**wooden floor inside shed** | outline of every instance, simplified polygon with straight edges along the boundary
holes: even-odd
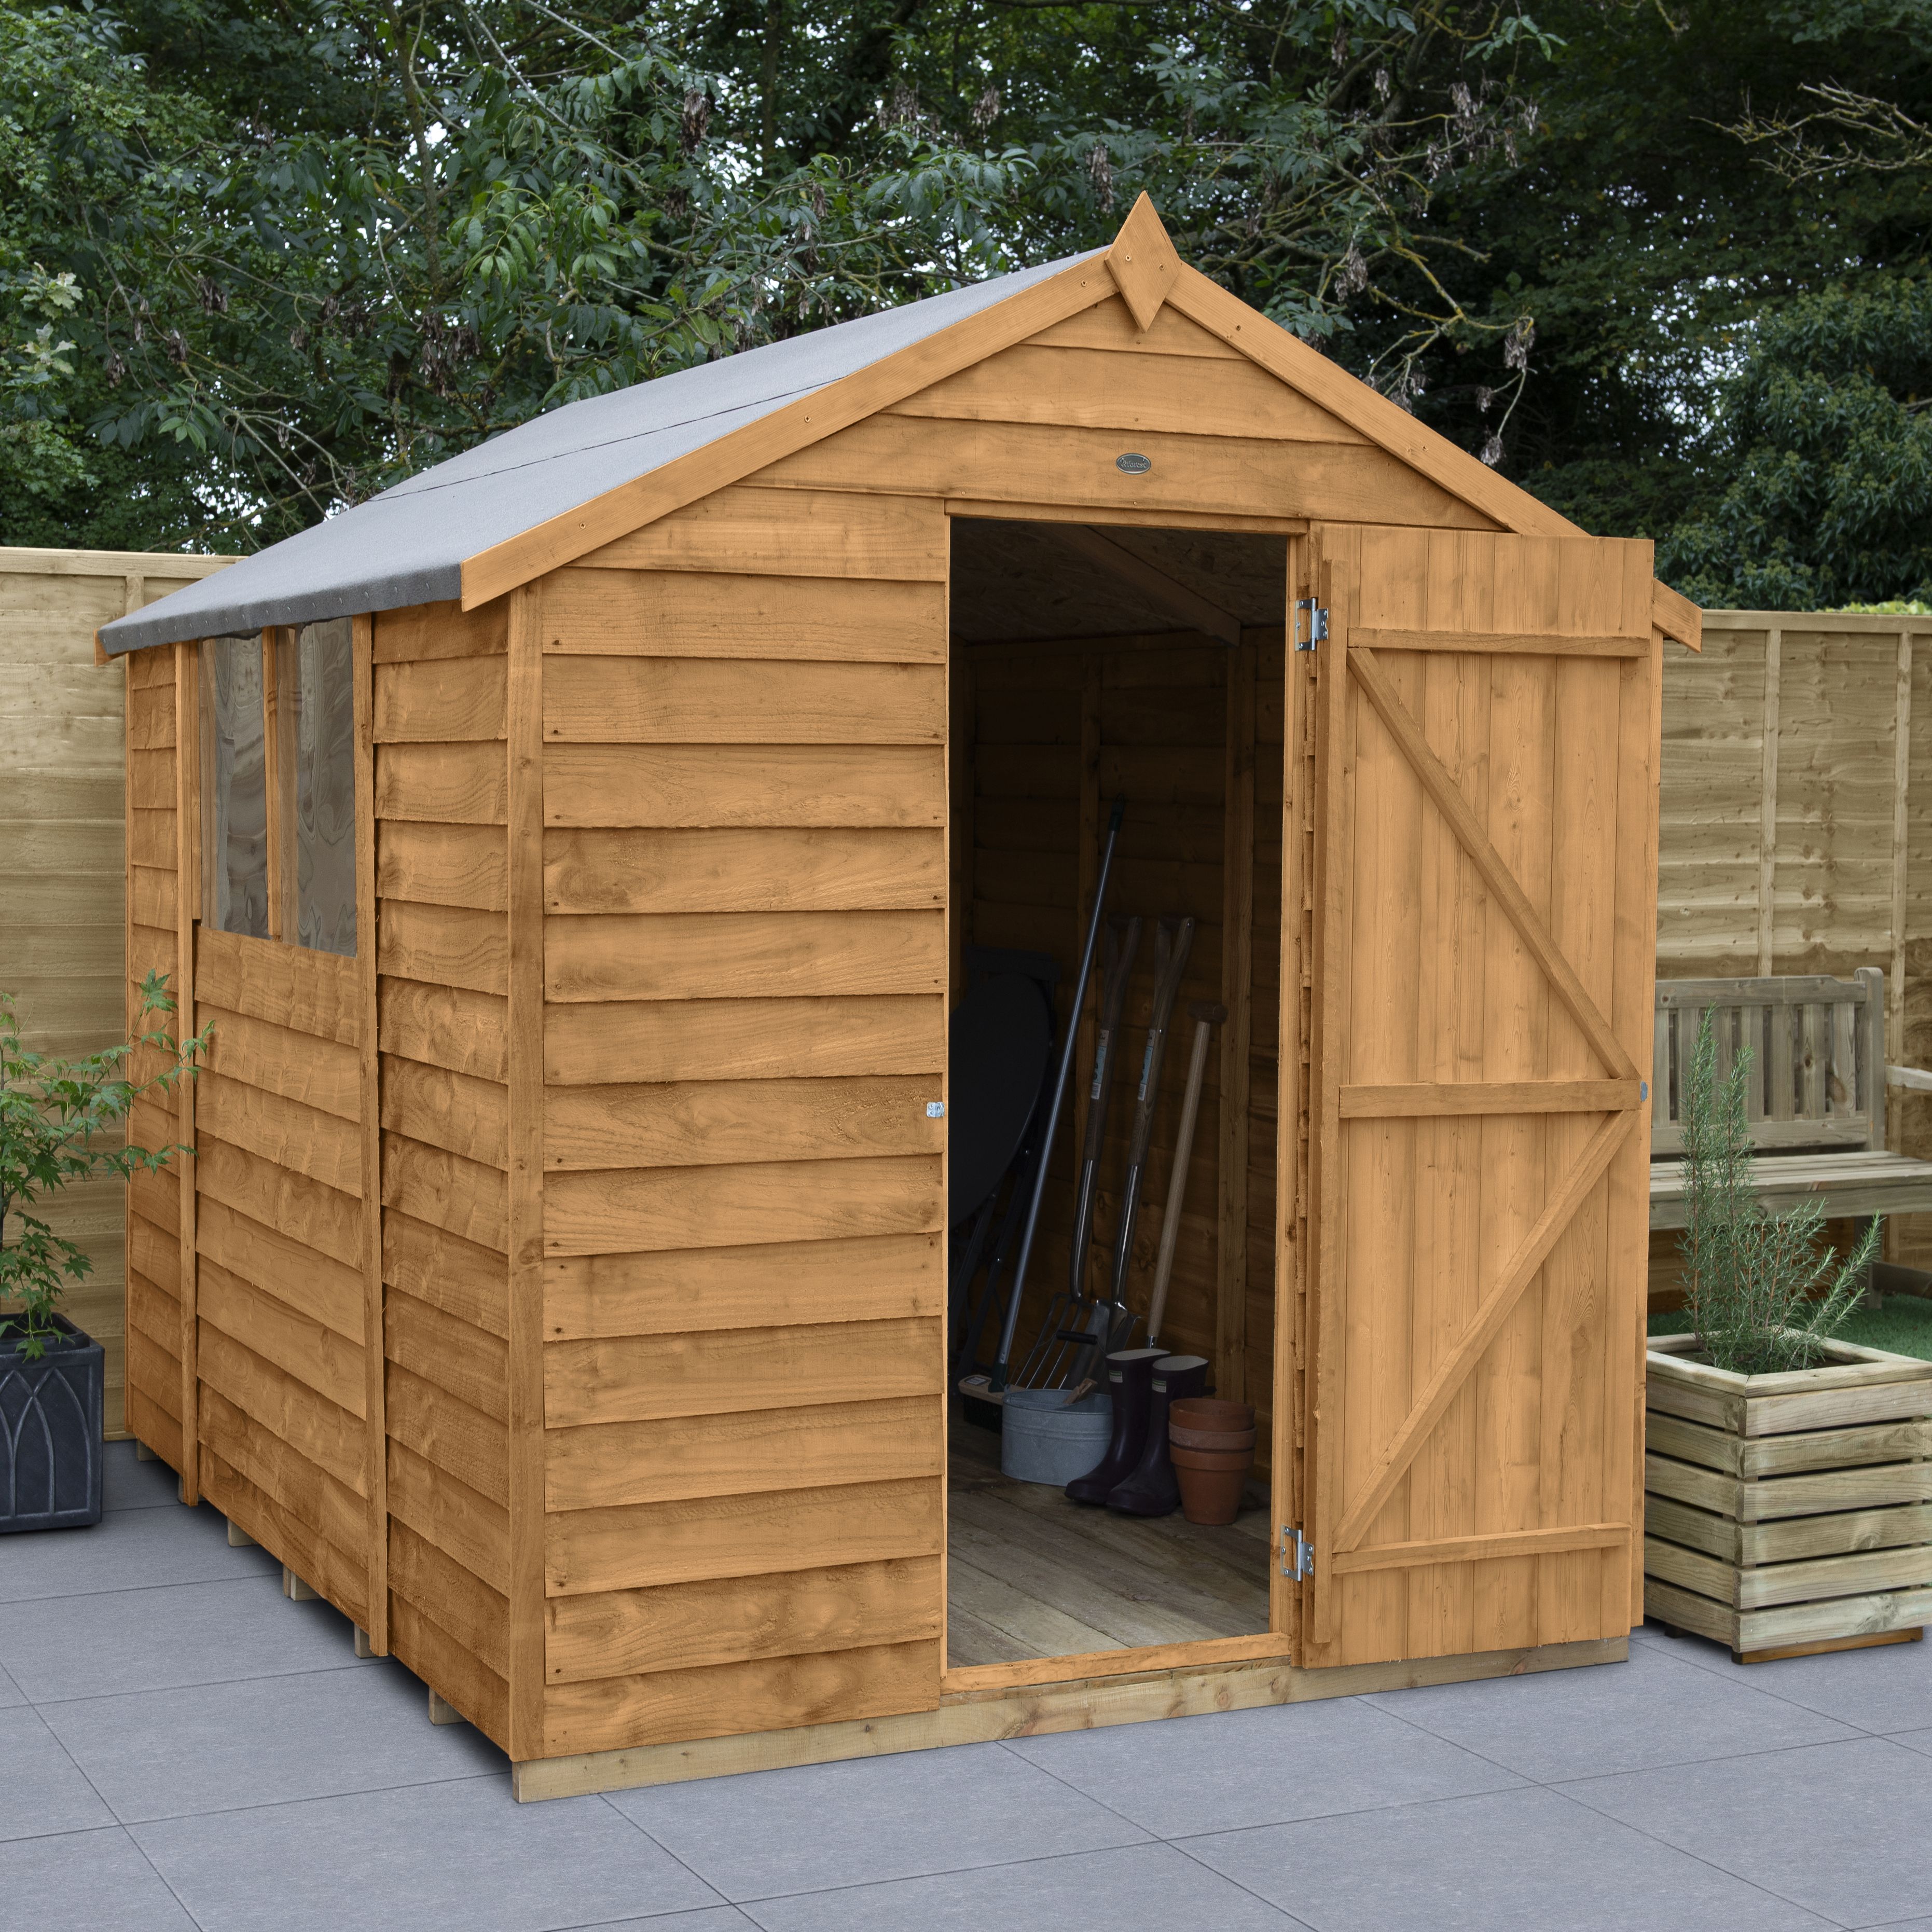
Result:
[[[950,1456],[948,1567],[949,1665],[956,1667],[1264,1633],[1269,1625],[1270,1514],[1262,1486],[1250,1484],[1251,1506],[1226,1528],[1190,1525],[1182,1516],[1139,1520],[1072,1504],[1056,1487],[1010,1480],[1000,1473],[998,1436],[955,1418]]]

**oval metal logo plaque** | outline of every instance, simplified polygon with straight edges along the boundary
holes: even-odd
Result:
[[[1144,454],[1130,452],[1121,454],[1116,458],[1116,468],[1124,472],[1133,475],[1144,474],[1152,469],[1151,460]]]

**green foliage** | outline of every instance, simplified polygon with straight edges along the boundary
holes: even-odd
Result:
[[[58,1334],[50,1318],[66,1286],[91,1273],[92,1261],[78,1245],[58,1235],[28,1210],[64,1187],[87,1180],[159,1171],[181,1147],[116,1146],[104,1138],[144,1094],[170,1090],[183,1076],[191,1078],[212,1029],[178,1044],[162,1026],[136,1036],[136,1040],[79,1059],[50,1058],[24,1048],[12,996],[0,992],[0,1338],[16,1338],[19,1354],[30,1360],[40,1360],[48,1338]],[[176,1010],[163,974],[149,974],[142,987],[136,1024]],[[138,1048],[160,1057],[160,1069],[143,1079],[130,1078],[126,1064]]]
[[[1455,290],[1474,259],[1468,242],[1427,221],[1441,190],[1473,169],[1505,167],[1533,118],[1518,82],[1556,50],[1517,6],[1287,0],[1268,15],[1179,1],[1013,8],[996,0],[677,0],[646,12],[604,0],[565,11],[529,0],[293,0],[270,10],[231,0],[126,0],[0,13],[0,267],[74,278],[65,368],[13,405],[36,446],[34,483],[0,491],[0,541],[42,532],[50,514],[96,530],[125,490],[106,459],[133,456],[151,543],[262,544],[557,404],[1109,238],[1136,192],[1150,188],[1191,260],[1408,399],[1420,392],[1419,358],[1444,340],[1488,340],[1510,363],[1503,406],[1527,374],[1528,319],[1519,305],[1469,309]],[[26,370],[32,338],[17,302],[14,361]]]
[[[1824,1208],[1816,1198],[1777,1216],[1766,1214],[1754,1193],[1746,1103],[1754,1058],[1748,1047],[1739,1051],[1728,1073],[1720,1078],[1712,1014],[1706,1011],[1684,1078],[1682,1100],[1688,1222],[1679,1243],[1685,1264],[1686,1320],[1717,1366],[1746,1376],[1808,1366],[1819,1358],[1820,1342],[1838,1332],[1863,1292],[1870,1264],[1876,1256],[1880,1230],[1876,1219],[1834,1274],[1832,1252],[1822,1243]],[[1829,1276],[1829,1286],[1815,1303],[1811,1297]]]
[[[1921,602],[1932,593],[1932,276],[1875,278],[1852,291],[1834,289],[1799,299],[1758,324],[1724,397],[1717,440],[1735,478],[1708,514],[1679,526],[1659,548],[1659,571],[1699,603],[1781,610],[1831,609],[1846,602]]]

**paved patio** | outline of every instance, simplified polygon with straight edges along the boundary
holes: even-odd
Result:
[[[1640,1633],[1628,1666],[1140,1726],[519,1808],[500,1754],[467,1726],[431,1727],[421,1684],[392,1661],[355,1661],[347,1624],[321,1603],[289,1604],[263,1552],[229,1549],[218,1515],[179,1509],[170,1472],[110,1450],[108,1517],[99,1529],[0,1540],[0,1913],[20,1932],[516,1931],[646,1924],[667,1932],[854,1932],[1316,1928],[1317,1932],[1544,1932],[1856,1927],[1932,1932],[1932,1643],[1740,1670],[1714,1646]]]

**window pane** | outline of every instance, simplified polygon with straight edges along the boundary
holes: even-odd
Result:
[[[296,943],[310,948],[352,957],[357,945],[352,622],[346,617],[304,627],[295,640],[294,802]]]
[[[262,651],[260,635],[219,637],[205,641],[201,650],[202,806],[204,921],[214,929],[264,938],[268,937],[268,861]]]

